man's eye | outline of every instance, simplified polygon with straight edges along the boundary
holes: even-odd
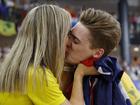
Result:
[[[73,41],[75,44],[79,44],[79,40],[75,38]]]
[[[71,34],[71,32],[69,32],[68,37],[74,44],[79,44],[80,42],[76,37]]]

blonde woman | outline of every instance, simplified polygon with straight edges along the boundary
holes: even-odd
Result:
[[[70,16],[68,12],[61,8],[57,6],[53,5],[47,5],[43,4],[34,8],[28,13],[23,22],[20,29],[14,44],[10,52],[7,56],[2,65],[0,69],[0,105],[84,105],[82,87],[82,79],[84,75],[93,74],[92,71],[94,70],[84,71],[85,67],[83,65],[79,65],[75,73],[74,83],[73,87],[72,94],[70,101],[67,101],[59,87],[60,87],[61,72],[62,72],[64,64],[65,46],[67,42],[67,35],[70,28]]]

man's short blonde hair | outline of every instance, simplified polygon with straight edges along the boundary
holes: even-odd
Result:
[[[121,32],[120,24],[113,16],[108,13],[104,11],[98,10],[92,9],[94,8],[90,8],[88,9],[83,11],[80,16],[80,22],[87,28],[88,28],[91,34],[91,38],[92,37],[90,41],[91,43],[91,48],[103,48],[105,51],[104,56],[109,54],[118,44],[120,42]]]

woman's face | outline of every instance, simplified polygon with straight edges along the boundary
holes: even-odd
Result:
[[[68,41],[68,35],[66,35],[64,39],[64,50],[66,53],[66,49]]]

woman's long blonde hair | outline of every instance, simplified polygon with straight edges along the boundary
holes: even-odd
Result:
[[[0,91],[3,91],[12,92],[16,91],[17,86],[14,85],[18,83],[18,89],[21,91],[25,90],[26,84],[27,84],[28,68],[30,64],[33,64],[35,69],[37,67],[43,62],[46,67],[50,69],[57,78],[59,82],[60,79],[64,64],[64,40],[70,28],[70,16],[68,12],[67,12],[63,9],[57,6],[53,5],[48,5],[44,4],[36,7],[31,10],[27,15],[24,20],[21,26],[18,34],[14,44],[13,45],[10,52],[5,59],[1,66],[0,71]]]

